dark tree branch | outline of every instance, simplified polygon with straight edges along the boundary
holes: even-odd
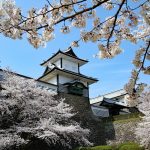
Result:
[[[102,1],[95,5],[91,7],[85,9],[81,11],[77,12],[74,14],[67,17],[65,17],[62,19],[61,19],[55,23],[55,25],[60,23],[61,22],[65,21],[71,18],[73,18],[78,15],[82,14],[86,12],[94,9],[106,2],[110,0],[105,0],[103,1]],[[49,25],[46,25],[42,26],[36,29],[38,30],[42,28],[44,28],[48,26]]]
[[[132,10],[133,11],[139,8],[145,4],[150,2],[149,0],[147,0],[138,6],[134,8],[129,7],[131,11]]]
[[[144,67],[144,62],[145,64],[146,57],[148,53],[148,51],[150,47],[150,41],[149,41],[146,48],[143,58],[142,63],[141,61],[141,65],[138,71],[137,70],[137,75],[135,79],[134,80],[134,85],[138,84],[137,83],[138,77],[140,73]],[[136,92],[134,90],[136,89],[133,89],[133,94]]]
[[[53,8],[53,7],[49,0],[46,0],[49,5]]]
[[[30,31],[33,29],[23,29],[19,26],[22,24],[28,21],[29,20],[33,19],[33,20],[38,17],[42,15],[43,16],[57,9],[61,9],[63,7],[67,7],[67,6],[79,4],[84,2],[88,0],[82,0],[80,1],[79,1],[75,3],[74,2],[69,4],[62,5],[59,7],[53,7],[52,5],[52,9],[45,12],[46,13],[37,14],[33,17],[32,18],[28,18],[20,22],[19,24],[15,25],[15,28],[19,29],[18,28],[25,31]],[[49,25],[43,25],[45,26],[41,26],[41,28],[45,28],[43,27],[47,26]],[[7,30],[9,30],[14,27],[11,27]],[[38,28],[37,29],[38,31]]]
[[[109,48],[110,40],[113,35],[114,29],[115,29],[118,16],[126,0],[122,0],[121,4],[120,4],[119,8],[116,13],[114,17],[115,17],[115,18],[112,29],[108,38],[107,44],[107,48],[110,55],[112,54],[109,52]]]

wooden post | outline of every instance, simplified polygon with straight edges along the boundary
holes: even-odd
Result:
[[[59,93],[59,74],[57,74],[57,93]]]

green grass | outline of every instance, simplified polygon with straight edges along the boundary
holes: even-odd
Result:
[[[119,120],[115,120],[114,123],[125,123],[132,122],[136,122],[141,120],[141,118],[127,118],[129,119]]]
[[[139,145],[139,144],[131,142],[126,142],[128,143],[123,143],[118,145],[110,146],[102,146],[88,147],[81,147],[74,150],[143,150],[145,149],[140,146]]]
[[[144,150],[144,148],[140,146],[139,145],[139,144],[131,142],[125,142],[127,143],[123,143],[119,145],[118,145],[117,149],[120,150]]]
[[[96,146],[94,147],[82,147],[75,150],[113,150],[115,150],[111,148],[113,147],[109,146]]]
[[[140,121],[142,115],[143,117],[143,114],[139,113],[132,113],[130,114],[118,115],[111,117],[107,118],[103,118],[103,122],[106,123],[112,122],[117,123],[125,123],[129,121]]]

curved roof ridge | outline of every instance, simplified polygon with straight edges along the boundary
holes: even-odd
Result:
[[[68,49],[63,52],[64,53],[72,56],[78,58],[76,54],[74,52],[72,48],[73,47],[69,47]]]
[[[55,53],[48,59],[46,61],[42,61],[44,62],[39,65],[43,65],[55,57],[59,54],[63,54],[63,55],[71,57],[82,62],[84,62],[84,64],[88,62],[88,60],[82,59],[76,56],[76,54],[74,53],[72,48],[70,47],[66,50],[68,51],[61,51],[60,49]]]

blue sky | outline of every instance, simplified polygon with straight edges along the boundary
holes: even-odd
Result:
[[[94,97],[109,92],[123,88],[124,85],[128,80],[130,76],[130,71],[134,68],[131,63],[134,56],[135,50],[138,49],[139,45],[130,44],[130,42],[125,41],[121,46],[124,50],[124,52],[113,59],[109,60],[101,60],[92,56],[98,52],[97,45],[90,42],[88,43],[82,43],[79,48],[74,48],[74,52],[81,58],[90,60],[88,61],[90,62],[81,68],[81,73],[89,76],[98,78],[100,81],[90,86],[90,97]],[[65,50],[70,44],[74,40],[79,39],[79,32],[75,32],[78,30],[73,29],[70,34],[65,35],[60,33],[59,31],[56,31],[56,37],[53,41],[49,42],[45,48],[34,49],[28,42],[25,35],[22,40],[14,40],[7,38],[0,34],[0,44],[1,42],[0,51],[0,58],[1,62],[0,65],[2,68],[9,67],[14,71],[21,74],[29,76],[34,78],[38,78],[43,73],[44,69],[39,64],[48,58],[54,53],[56,53],[58,49]],[[16,2],[18,6],[20,6],[26,12],[30,8],[35,7],[39,7],[46,1],[36,0],[30,1],[28,0],[24,1],[18,0]],[[140,81],[150,84],[150,80],[149,76],[145,75],[141,75]],[[98,12],[103,14],[103,18],[106,13],[104,12]]]

